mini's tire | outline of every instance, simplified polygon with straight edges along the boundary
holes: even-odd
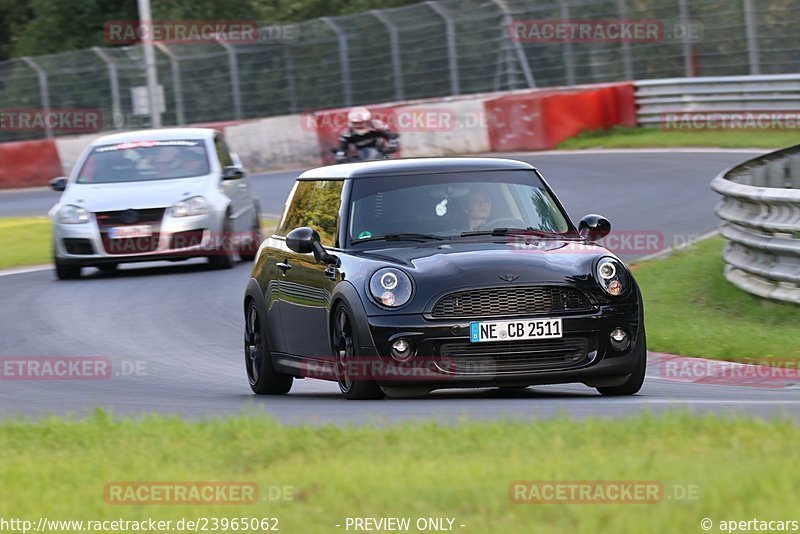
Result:
[[[333,320],[331,331],[332,335],[331,345],[333,349],[335,360],[334,366],[337,382],[342,393],[347,400],[374,400],[383,399],[386,395],[379,385],[373,380],[363,378],[359,379],[348,375],[349,363],[347,359],[357,355],[357,347],[361,347],[358,337],[357,329],[352,327],[352,319],[353,315],[346,304],[340,303],[336,307],[332,316]]]
[[[247,306],[245,314],[245,329],[244,344],[246,369],[250,386],[253,392],[258,395],[284,395],[289,392],[293,384],[293,377],[276,371],[272,359],[268,337],[262,331],[260,319],[260,313],[255,302],[250,301]]]
[[[634,370],[625,382],[619,386],[601,387],[596,388],[599,393],[604,396],[628,396],[636,394],[641,388],[645,378],[647,363],[646,335],[642,332],[641,338],[637,341],[635,349],[637,359]]]

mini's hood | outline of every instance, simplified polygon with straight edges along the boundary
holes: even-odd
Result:
[[[466,241],[410,247],[384,248],[358,254],[365,259],[375,259],[375,268],[393,264],[407,272],[412,277],[417,288],[417,294],[435,296],[461,289],[510,285],[561,284],[595,287],[593,268],[596,261],[600,256],[615,256],[602,246],[577,241],[548,239],[520,244],[508,242],[484,242]],[[407,307],[407,313],[419,313],[429,300],[425,298],[419,301]],[[372,272],[365,272],[363,276],[368,277]]]
[[[59,205],[70,204],[78,205],[92,212],[115,211],[130,209],[141,209],[172,206],[177,201],[198,195],[203,195],[209,185],[208,176],[167,180],[161,180],[100,184],[70,184],[69,188],[60,200]]]

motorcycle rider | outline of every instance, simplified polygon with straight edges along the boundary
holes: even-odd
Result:
[[[370,111],[363,107],[355,107],[349,111],[347,117],[348,125],[341,133],[339,137],[339,146],[336,152],[336,162],[340,163],[348,160],[348,153],[352,145],[358,153],[358,160],[378,159],[378,154],[384,155],[398,151],[398,134],[390,131],[386,125],[377,119],[373,119]]]

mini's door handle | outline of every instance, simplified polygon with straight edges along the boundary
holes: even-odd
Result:
[[[292,268],[292,265],[286,262],[279,262],[275,264],[278,265],[276,266],[284,272],[284,273],[288,270]]]

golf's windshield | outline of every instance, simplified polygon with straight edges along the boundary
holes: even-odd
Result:
[[[164,140],[162,141],[146,141],[128,142],[96,147],[85,162],[76,180],[80,184],[100,184],[184,178],[209,174],[209,163],[203,140]]]
[[[560,209],[536,173],[532,171],[520,170],[516,171],[493,171],[365,178],[353,181],[348,233],[350,241],[356,243],[388,238],[395,239],[430,239],[460,237],[496,233],[515,229],[528,230],[550,234],[563,234],[570,229],[567,217]]]

